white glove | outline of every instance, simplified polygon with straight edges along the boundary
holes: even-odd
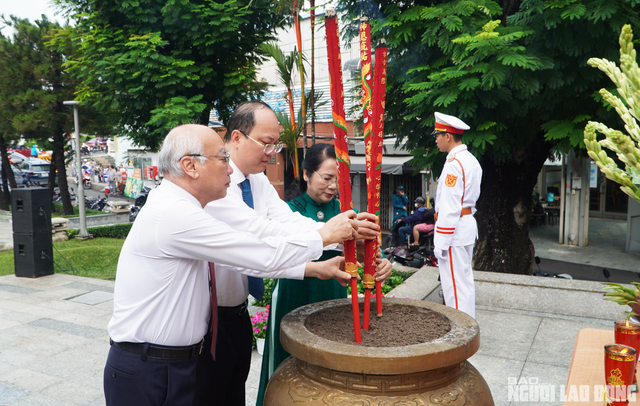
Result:
[[[434,254],[435,256],[439,261],[446,260],[448,256],[448,251],[439,249],[435,248],[437,249],[434,249]]]

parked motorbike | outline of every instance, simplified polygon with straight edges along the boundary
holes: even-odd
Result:
[[[132,205],[128,208],[130,208],[129,221],[131,222],[135,221],[140,210],[140,207],[134,206],[136,205]]]
[[[565,273],[555,274],[551,274],[542,272],[540,266],[541,260],[538,256],[534,256],[534,261],[538,268],[538,270],[533,272],[534,276],[550,277],[554,278],[573,279],[573,277],[569,274]]]
[[[389,260],[393,263],[398,263],[405,266],[416,268],[420,268],[425,265],[436,267],[438,266],[438,262],[432,250],[431,250],[424,246],[418,246],[420,247],[407,249],[398,247],[390,249],[386,254]]]
[[[92,199],[92,203],[88,206],[87,207],[93,210],[101,211],[106,212],[110,212],[111,210],[111,205],[107,199],[107,198],[106,194],[105,197],[94,198],[90,198]]]
[[[131,223],[136,219],[139,212],[141,208],[145,205],[148,195],[151,190],[152,189],[146,186],[143,186],[140,194],[136,197],[134,205],[130,206],[130,212],[129,219]],[[159,182],[156,182],[156,187],[158,186]]]
[[[148,186],[143,186],[141,191],[139,195],[137,196],[135,200],[135,204],[138,208],[142,208],[146,202],[148,195],[151,190]]]

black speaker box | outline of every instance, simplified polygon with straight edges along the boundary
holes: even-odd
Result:
[[[16,188],[11,191],[12,219],[14,233],[51,233],[51,193],[48,188]]]
[[[52,238],[51,232],[45,233],[13,233],[14,251],[15,275],[18,277],[24,277],[35,278],[48,275],[52,275],[54,272],[53,255]]]

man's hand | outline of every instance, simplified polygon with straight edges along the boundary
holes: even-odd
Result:
[[[325,261],[307,263],[305,267],[305,277],[315,277],[322,280],[333,279],[337,280],[341,285],[346,287],[351,278],[349,274],[343,271],[344,267],[344,257],[338,256]],[[360,278],[358,275],[358,281]]]
[[[436,258],[440,261],[445,260],[448,258],[448,250],[438,249],[439,248],[434,248],[434,254]]]
[[[352,209],[331,218],[322,228],[316,231],[321,235],[323,242],[323,246],[338,243],[356,238],[359,223],[356,219],[356,214]]]
[[[373,214],[367,212],[357,213],[356,222],[353,228],[356,228],[358,232],[357,239],[367,239],[372,240],[378,237],[380,228],[376,223],[378,217]]]

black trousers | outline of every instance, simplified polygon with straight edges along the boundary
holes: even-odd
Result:
[[[245,384],[250,370],[253,334],[249,315],[246,311],[241,315],[229,315],[220,310],[218,317],[218,327],[216,349],[216,358],[214,362],[210,354],[211,342],[211,332],[207,333],[205,337],[204,349],[198,358],[196,377],[196,391],[193,406],[245,406]]]
[[[184,406],[192,406],[195,388],[196,368],[198,357],[194,356],[185,360],[160,360],[132,354],[112,345],[110,349],[104,372],[104,389],[107,406],[156,406],[161,405]]]

